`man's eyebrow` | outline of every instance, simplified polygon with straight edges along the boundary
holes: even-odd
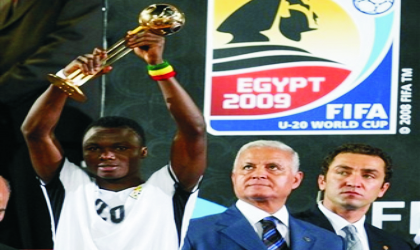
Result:
[[[339,168],[347,170],[355,169],[354,168],[346,165],[338,165],[333,167],[334,168]],[[362,168],[361,171],[366,172],[378,172],[380,171],[376,169],[366,168]]]
[[[363,172],[367,172],[371,173],[376,172],[374,173],[379,172],[377,169],[373,169],[365,168],[367,169],[362,169]]]
[[[333,167],[334,168],[340,168],[348,170],[352,169],[354,168],[346,165],[338,165]]]

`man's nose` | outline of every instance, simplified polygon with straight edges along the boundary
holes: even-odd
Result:
[[[267,173],[265,167],[261,166],[257,166],[259,167],[256,167],[252,174],[252,177],[255,178],[267,178]]]
[[[346,180],[347,187],[348,186],[356,187],[360,187],[362,182],[362,176],[360,176],[360,175],[356,173],[352,173]]]
[[[109,150],[106,149],[102,151],[100,155],[100,159],[102,160],[106,160],[115,159],[115,155],[113,151]]]

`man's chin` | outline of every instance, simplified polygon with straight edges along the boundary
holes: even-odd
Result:
[[[255,192],[256,193],[251,193],[247,196],[251,199],[257,201],[264,201],[269,199],[271,197],[265,193],[261,193]]]
[[[342,205],[346,210],[350,211],[354,211],[359,209],[364,206],[358,202],[354,201],[352,202],[346,202],[342,204],[344,205]]]
[[[115,174],[115,173],[97,173],[96,177],[99,178],[106,180],[115,180],[121,178],[119,177],[116,175]]]

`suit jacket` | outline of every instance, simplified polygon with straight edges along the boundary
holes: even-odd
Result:
[[[412,248],[410,244],[402,239],[383,230],[373,226],[371,224],[365,223],[364,226],[367,234],[370,250],[411,250]],[[297,218],[311,223],[318,226],[326,229],[332,232],[336,232],[333,227],[325,215],[321,211],[317,206],[312,208],[305,211],[298,213],[292,215]]]
[[[10,247],[6,245],[0,243],[0,250],[17,250],[17,249]]]
[[[234,204],[224,212],[220,214],[213,215],[191,220],[187,234],[184,240],[183,250],[187,250],[194,249],[199,250],[222,249],[237,250],[241,249],[254,250],[266,250],[267,248],[257,234],[252,226]],[[325,250],[325,246],[328,246],[328,250],[344,249],[343,239],[328,231],[292,217],[289,218],[290,239],[290,249],[295,250],[304,250],[308,249],[315,250]]]

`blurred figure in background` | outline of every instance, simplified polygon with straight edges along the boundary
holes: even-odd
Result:
[[[1,176],[0,177],[0,224],[3,219],[6,212],[7,205],[9,200],[11,191],[9,182]],[[14,248],[9,247],[1,243],[0,244],[0,249],[3,250],[13,250]]]
[[[30,162],[26,146],[20,130],[21,125],[31,106],[38,96],[50,85],[46,77],[48,73],[55,73],[66,65],[79,54],[89,52],[93,48],[102,44],[103,23],[102,0],[62,0],[58,1],[50,0],[1,0],[0,5],[0,129],[2,136],[0,143],[0,155],[2,162],[0,169],[0,174],[10,181],[13,193],[8,206],[8,212],[0,226],[0,242],[17,248],[28,249],[52,248],[52,237],[48,212],[39,184]],[[63,113],[62,121],[57,128],[57,134],[72,159],[81,159],[80,146],[80,139],[84,128],[92,119],[77,109],[68,107]],[[75,125],[74,120],[79,121]]]
[[[2,221],[6,212],[7,205],[10,197],[10,185],[7,180],[0,176],[0,222]]]

